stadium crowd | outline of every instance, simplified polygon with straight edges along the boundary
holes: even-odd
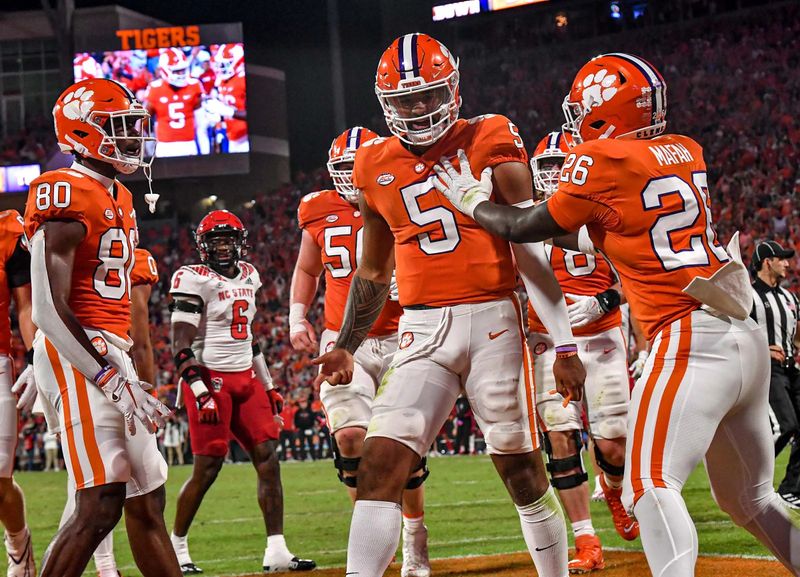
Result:
[[[797,199],[800,192],[800,119],[792,112],[800,95],[800,6],[789,4],[772,9],[726,16],[710,29],[703,20],[626,32],[574,43],[541,47],[524,45],[524,40],[490,49],[466,39],[453,47],[461,57],[462,118],[492,111],[505,114],[516,122],[529,148],[564,121],[559,96],[567,93],[571,75],[588,56],[605,51],[628,51],[642,54],[662,70],[669,84],[670,125],[672,130],[692,136],[704,145],[713,195],[714,222],[724,244],[739,229],[742,253],[748,260],[757,241],[770,237],[800,254],[800,225]],[[260,271],[263,284],[253,333],[261,337],[275,383],[288,400],[283,415],[282,458],[324,458],[330,455],[329,437],[319,400],[310,387],[316,370],[308,364],[309,355],[295,353],[289,341],[288,320],[289,287],[300,238],[295,211],[304,194],[332,186],[323,168],[297,174],[291,183],[257,194],[250,210],[236,210],[248,230],[249,260]],[[179,227],[143,228],[141,244],[152,252],[159,266],[160,280],[151,295],[151,321],[160,395],[173,406],[177,382],[169,340],[168,284],[175,269],[197,259],[190,222]],[[438,453],[480,452],[483,444],[468,408],[456,407],[435,448]],[[39,161],[50,139],[45,124],[33,123],[27,132],[7,138],[0,152],[0,162],[22,158]],[[46,438],[42,421],[32,418],[22,421],[18,454],[20,467],[44,467]],[[307,318],[321,328],[323,296],[322,290]],[[788,289],[797,292],[799,259],[795,255],[787,281]],[[181,414],[176,419],[179,453],[187,452]],[[385,121],[375,116],[355,120],[381,132]],[[25,352],[17,338],[18,358]],[[170,461],[183,462],[177,455]]]

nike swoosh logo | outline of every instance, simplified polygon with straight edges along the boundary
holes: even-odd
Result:
[[[615,346],[607,349],[605,347],[602,354],[605,355],[613,351],[618,347]]]
[[[630,533],[635,527],[635,522],[623,528],[624,533]]]
[[[506,329],[495,333],[489,332],[489,336],[488,334],[490,340],[493,340],[497,338],[508,331],[508,329]]]
[[[536,547],[535,550],[537,552],[546,550],[553,547],[558,544],[558,542],[554,542],[554,543],[546,547],[542,548]]]

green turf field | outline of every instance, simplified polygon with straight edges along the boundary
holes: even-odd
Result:
[[[432,473],[427,483],[426,523],[430,529],[430,557],[447,557],[521,551],[525,549],[518,525],[518,517],[487,457],[442,457],[428,460]],[[225,465],[217,482],[209,492],[190,532],[190,548],[194,561],[210,576],[260,572],[265,541],[263,524],[255,497],[255,476],[250,464]],[[344,565],[351,507],[348,497],[336,478],[331,460],[314,463],[285,463],[282,470],[286,505],[286,534],[289,547],[298,556],[314,559],[323,567]],[[691,477],[684,491],[690,512],[697,526],[702,554],[768,555],[767,551],[744,531],[733,526],[712,502],[704,470],[699,469]],[[26,492],[28,513],[38,561],[56,529],[65,499],[66,474],[52,473],[21,473],[16,478]],[[593,519],[605,546],[640,549],[640,542],[628,543],[616,536],[605,503],[592,503]],[[125,537],[124,528],[122,524],[115,530],[117,560],[125,577],[138,576]],[[190,472],[189,466],[171,468],[168,484],[167,526],[171,528],[177,491]],[[775,469],[782,473],[789,452],[785,450]]]

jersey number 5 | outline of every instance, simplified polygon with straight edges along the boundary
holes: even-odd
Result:
[[[425,181],[413,184],[402,188],[400,192],[408,215],[411,222],[420,227],[428,227],[436,223],[442,230],[432,238],[434,232],[424,232],[417,235],[420,248],[426,255],[434,255],[452,252],[457,247],[461,240],[455,217],[452,211],[441,205],[433,207],[427,210],[421,210],[419,203],[419,198],[434,190],[433,181],[437,176],[433,175]]]

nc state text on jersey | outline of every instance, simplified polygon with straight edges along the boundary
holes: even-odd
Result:
[[[200,44],[200,31],[198,25],[182,26],[137,29],[121,30],[116,31],[116,36],[121,40],[121,50],[164,48],[182,46],[195,46]]]
[[[239,298],[254,297],[255,291],[249,288],[231,288],[233,289],[218,291],[218,299],[221,301],[227,300],[233,298]]]

